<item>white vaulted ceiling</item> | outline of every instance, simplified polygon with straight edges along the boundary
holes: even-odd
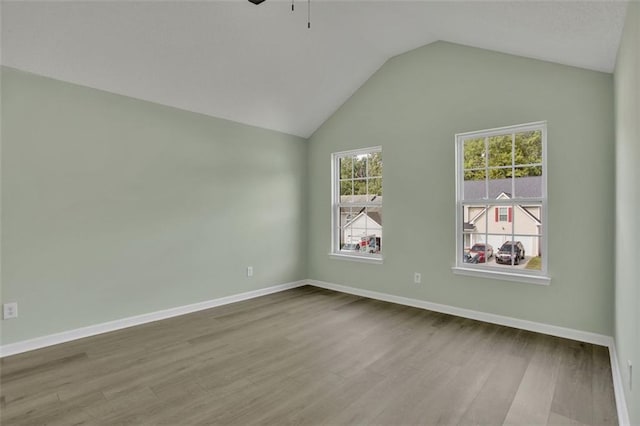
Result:
[[[268,0],[257,7],[245,0],[192,2],[178,1],[97,1],[79,2],[48,1],[44,2],[2,1],[2,64],[38,74],[111,92],[305,137],[309,136],[390,57],[438,40],[442,40],[606,72],[612,72],[623,25],[626,3],[613,1],[522,1],[518,2],[450,1],[339,1],[311,0],[312,29],[307,29],[307,2],[296,0],[296,10],[292,14],[290,1]]]

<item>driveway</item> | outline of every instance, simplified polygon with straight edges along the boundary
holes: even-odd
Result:
[[[511,266],[507,264],[499,264],[495,262],[495,256],[494,256],[485,263],[489,266],[492,266],[500,268],[501,267],[509,268]],[[525,259],[520,261],[521,262],[517,265],[513,265],[513,268],[518,269],[525,269],[526,264],[528,263],[531,258],[530,256],[525,256]]]

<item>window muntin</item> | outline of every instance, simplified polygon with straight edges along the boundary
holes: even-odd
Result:
[[[332,186],[333,190],[332,215],[333,230],[332,237],[332,253],[349,256],[366,257],[381,259],[382,253],[382,208],[383,182],[382,171],[383,167],[381,146],[332,154]]]
[[[456,135],[457,187],[456,256],[456,267],[521,275],[545,275],[547,271],[546,254],[546,177],[545,172],[546,122],[528,124],[461,134]],[[487,248],[481,256],[471,249],[474,244],[486,244]],[[507,250],[499,251],[504,244]]]

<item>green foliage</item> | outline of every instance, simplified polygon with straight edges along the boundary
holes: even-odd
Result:
[[[535,176],[542,176],[542,136],[540,131],[515,133],[515,139],[511,134],[488,137],[485,144],[485,138],[467,139],[464,144],[464,180],[484,180],[487,172],[489,179],[511,178],[514,172],[516,177]]]
[[[530,259],[526,265],[525,268],[526,269],[542,270],[542,260],[540,256],[538,256]]]
[[[340,158],[340,195],[382,195],[382,171],[383,165],[381,152],[347,157]]]

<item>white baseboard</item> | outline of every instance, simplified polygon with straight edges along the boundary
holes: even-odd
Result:
[[[614,388],[615,398],[618,416],[619,426],[630,426],[631,424],[624,394],[624,390],[622,376],[620,366],[618,360],[617,352],[613,338],[610,340],[609,351],[611,362],[612,375]]]
[[[321,281],[309,280],[309,284],[318,287],[370,298],[424,309],[428,310],[491,323],[540,333],[605,346],[609,346],[612,337],[604,335],[572,329],[541,323],[504,316],[477,311],[415,299],[335,284]]]
[[[436,303],[357,288],[315,280],[308,280],[309,284],[313,286],[369,298],[428,310],[486,322],[569,339],[608,347],[611,360],[612,375],[618,419],[621,426],[630,425],[622,384],[621,376],[615,348],[614,339],[610,336],[546,324],[499,315],[450,306]]]
[[[147,323],[203,310],[254,298],[306,285],[306,280],[278,285],[211,300],[149,313],[89,326],[36,338],[0,346],[0,358],[62,343]]]

